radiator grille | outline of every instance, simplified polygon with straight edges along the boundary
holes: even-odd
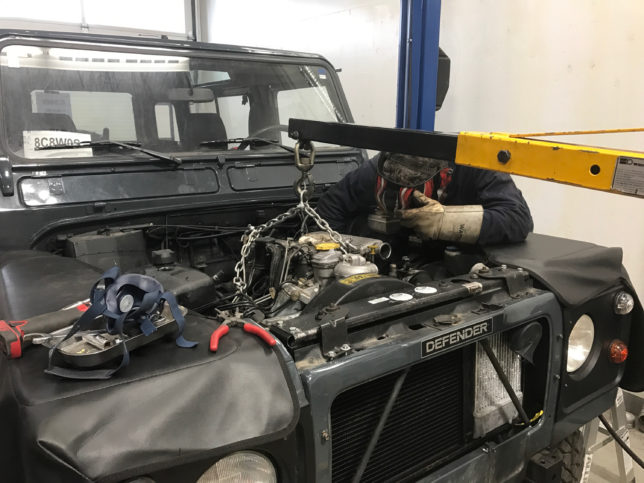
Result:
[[[518,413],[488,357],[480,344],[476,344],[475,371],[474,437],[481,437],[493,429],[510,422]],[[490,345],[519,400],[523,401],[523,394],[521,388],[521,360],[509,347],[507,334],[496,334],[488,339]]]
[[[465,430],[464,423],[463,351],[455,351],[413,366],[407,376],[363,476],[362,481],[378,481],[395,480],[429,465],[463,446]],[[395,382],[400,373],[395,373],[353,388],[342,393],[336,398],[331,407],[332,451],[332,482],[351,481],[357,469]]]

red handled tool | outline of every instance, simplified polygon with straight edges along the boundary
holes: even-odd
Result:
[[[17,358],[21,357],[22,353],[23,339],[25,334],[22,328],[27,322],[27,320],[19,321],[8,321],[0,320],[0,340],[2,343],[2,351],[10,358]]]
[[[68,326],[80,317],[89,307],[89,300],[84,300],[65,307],[57,311],[45,314],[38,315],[25,320],[17,321],[8,321],[0,320],[0,351],[4,352],[8,358],[21,358],[24,347],[31,342],[25,339],[25,336],[31,334],[40,334],[52,332]]]
[[[221,325],[212,332],[210,340],[210,351],[215,352],[218,350],[220,339],[228,333],[230,329],[230,326],[240,326],[247,333],[255,335],[264,341],[268,346],[272,347],[276,345],[276,341],[269,332],[259,326],[236,317],[227,317]]]

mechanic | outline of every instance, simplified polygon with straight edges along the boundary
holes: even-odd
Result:
[[[508,174],[479,169],[436,160],[436,175],[414,190],[403,186],[395,186],[395,196],[391,196],[391,183],[382,171],[382,161],[384,157],[394,158],[395,154],[381,153],[348,174],[321,196],[317,206],[318,213],[327,220],[333,229],[342,233],[350,232],[355,219],[372,212],[378,207],[385,212],[394,213],[400,217],[402,225],[412,229],[424,240],[440,240],[484,245],[523,241],[533,228],[533,221],[526,201]]]

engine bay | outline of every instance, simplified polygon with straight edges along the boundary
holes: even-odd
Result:
[[[237,213],[237,220],[249,223],[245,226],[230,224],[231,216],[214,214],[197,219],[175,216],[122,226],[104,226],[90,232],[59,233],[43,244],[53,253],[77,260],[103,271],[113,266],[120,266],[121,272],[136,273],[153,277],[176,296],[179,303],[192,311],[205,316],[216,317],[226,314],[248,318],[265,326],[279,330],[286,322],[292,332],[302,326],[310,327],[328,307],[340,306],[359,299],[397,296],[406,301],[406,295],[397,293],[467,271],[483,257],[476,252],[465,252],[454,246],[428,246],[409,234],[400,234],[378,237],[341,234],[341,241],[336,241],[330,233],[321,230],[303,213],[284,219],[248,244],[249,226],[260,225],[282,207],[274,207],[246,213]],[[244,291],[239,289],[239,263],[246,246]]]

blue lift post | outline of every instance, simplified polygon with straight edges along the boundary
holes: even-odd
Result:
[[[401,0],[401,17],[398,83],[396,126],[402,128],[416,129],[428,131],[434,131],[439,50],[439,39],[441,0]]]

